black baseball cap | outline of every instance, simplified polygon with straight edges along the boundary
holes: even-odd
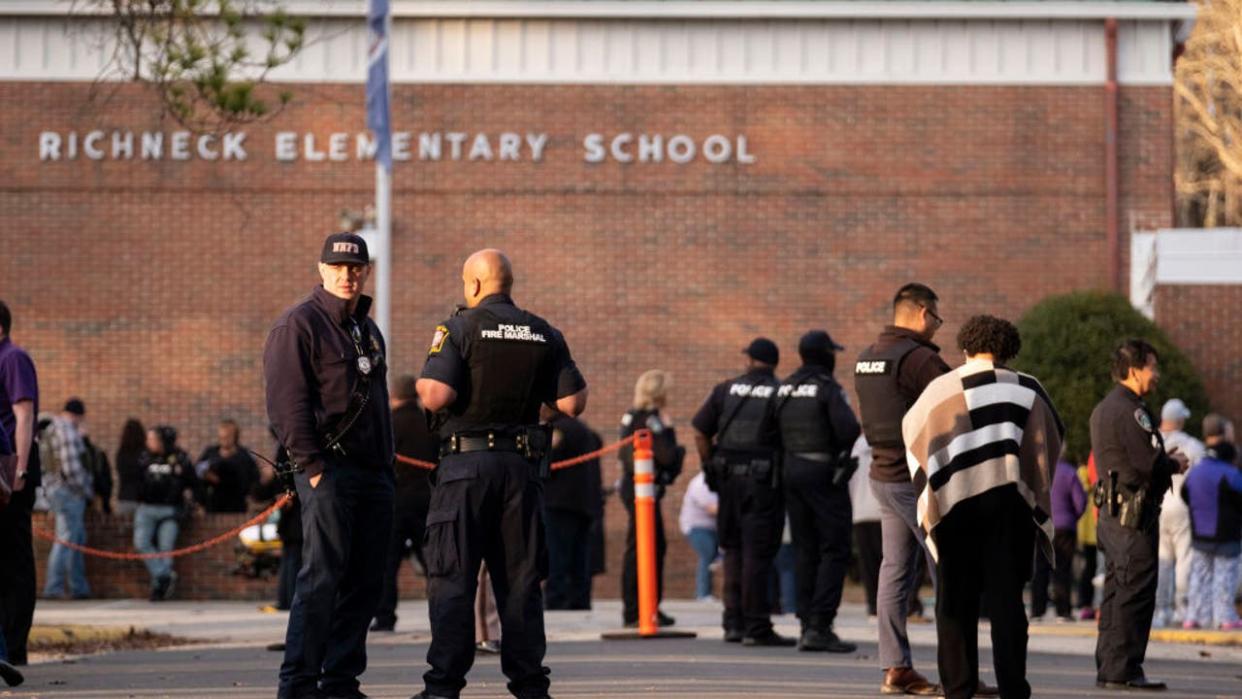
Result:
[[[75,397],[69,399],[65,404],[62,411],[79,416],[83,416],[87,413],[83,402],[81,399]]]
[[[816,353],[826,353],[832,351],[841,351],[846,348],[833,341],[829,333],[823,330],[811,330],[804,334],[800,339],[798,348],[800,355],[806,355]]]
[[[369,254],[366,242],[361,236],[347,232],[330,234],[325,240],[319,262],[327,264],[355,264],[364,265],[370,263]]]
[[[769,365],[776,366],[779,362],[779,350],[776,344],[768,338],[760,337],[755,339],[742,351],[752,359]]]

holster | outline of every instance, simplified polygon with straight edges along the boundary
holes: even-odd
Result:
[[[832,486],[840,486],[849,482],[859,467],[858,459],[847,452],[842,452],[836,460],[832,475]]]
[[[1108,515],[1116,519],[1121,526],[1140,531],[1152,519],[1151,515],[1155,505],[1148,496],[1148,488],[1141,488],[1131,491],[1120,485],[1116,472],[1109,472],[1107,482],[1103,478],[1097,483],[1093,492],[1093,503]]]
[[[549,425],[524,427],[518,435],[519,450],[524,457],[536,465],[536,474],[539,479],[545,480],[551,476],[551,465],[550,460],[553,428]]]

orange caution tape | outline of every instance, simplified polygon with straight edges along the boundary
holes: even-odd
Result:
[[[629,444],[636,438],[633,434],[613,443],[591,452],[551,464],[551,470],[557,470],[574,466],[597,458],[605,454],[617,451]],[[407,465],[426,470],[433,470],[437,464],[412,458],[397,454],[395,458],[399,462]]]
[[[40,538],[66,547],[90,556],[115,560],[144,560],[171,557],[180,557],[200,552],[236,537],[240,532],[248,527],[262,523],[277,509],[282,507],[291,500],[291,495],[284,494],[268,508],[248,521],[201,543],[167,552],[151,553],[146,554],[101,550],[60,540],[53,533],[37,527],[33,527],[33,534]]]

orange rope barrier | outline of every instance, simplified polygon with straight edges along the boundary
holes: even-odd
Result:
[[[612,444],[607,445],[595,451],[551,464],[551,470],[557,470],[574,466],[589,461],[611,452],[617,451],[626,445],[632,443],[635,438],[633,434]],[[426,470],[432,470],[437,466],[433,463],[412,458],[397,454],[395,459],[400,463]]]
[[[259,524],[267,519],[273,511],[282,507],[290,500],[291,496],[285,493],[275,503],[262,512],[246,522],[201,543],[172,551],[146,554],[108,551],[80,545],[58,539],[53,533],[37,527],[33,527],[33,533],[41,539],[64,546],[87,555],[114,560],[142,560],[168,557],[173,558],[194,554],[215,546],[236,536],[245,528]],[[619,441],[583,455],[553,463],[550,467],[555,470],[571,467],[619,450],[634,441],[636,435],[631,435]],[[433,470],[436,464],[396,454],[396,460],[401,463],[426,470]]]
[[[201,543],[172,551],[146,554],[108,551],[80,545],[60,540],[52,533],[37,527],[33,527],[33,533],[40,538],[91,556],[115,560],[143,560],[170,557],[181,557],[205,550],[237,536],[242,530],[263,522],[277,509],[284,506],[292,497],[285,493],[272,505],[262,512],[246,522]]]

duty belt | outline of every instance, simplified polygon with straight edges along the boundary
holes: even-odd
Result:
[[[440,448],[441,457],[456,454],[491,451],[498,452],[507,452],[523,454],[528,450],[526,435],[511,436],[489,432],[476,435],[455,434],[442,442]]]

